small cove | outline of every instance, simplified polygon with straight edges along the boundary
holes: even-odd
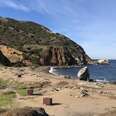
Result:
[[[90,78],[96,80],[107,81],[112,82],[116,82],[116,60],[110,60],[110,63],[107,65],[95,65],[97,64],[88,65],[89,72],[90,74]],[[73,79],[76,79],[77,78],[77,74],[79,70],[81,67],[77,67],[75,66],[73,67],[62,67],[58,68],[60,67],[55,67],[55,69],[54,73],[56,73],[58,75],[69,76]]]

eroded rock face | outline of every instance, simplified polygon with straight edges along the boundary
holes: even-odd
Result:
[[[9,47],[2,45],[0,45],[0,62],[5,65],[8,66],[12,64],[18,63],[23,61],[24,57],[23,58],[23,53],[19,51]]]
[[[73,56],[71,54],[67,48],[62,48],[64,47],[59,48],[55,47],[49,47],[49,48],[43,51],[42,56],[39,61],[40,61],[40,64],[43,65],[60,65],[58,66],[63,65],[73,65],[77,64],[77,62]]]
[[[48,116],[48,115],[43,108],[36,108],[26,107],[24,108],[16,109],[8,111],[4,113],[0,114],[0,116]]]

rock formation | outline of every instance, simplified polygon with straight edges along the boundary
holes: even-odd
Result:
[[[10,65],[22,62],[24,58],[23,53],[17,50],[4,45],[0,45],[0,62],[5,65],[7,66],[11,66]]]
[[[96,62],[99,64],[109,64],[109,60],[107,59],[100,59]]]
[[[66,48],[60,47],[62,48],[54,47],[50,47],[44,51],[43,52],[40,59],[40,64],[43,65],[60,65],[58,66],[63,65],[73,65],[77,64],[77,62],[73,56],[71,55],[70,51]]]
[[[2,52],[0,50],[0,63],[6,66],[11,66],[11,63],[8,58],[4,56]]]
[[[48,115],[43,108],[36,108],[26,107],[24,108],[16,109],[4,112],[5,113],[0,114],[0,116],[48,116]]]
[[[89,80],[89,72],[87,67],[83,67],[85,68],[81,68],[78,73],[77,75],[79,80],[84,80],[85,81]]]
[[[0,20],[0,44],[1,48],[0,49],[3,55],[7,58],[8,58],[11,63],[22,62],[22,61],[28,64],[44,65],[77,65],[91,63],[92,60],[91,59],[85,52],[82,47],[74,42],[69,38],[63,35],[58,33],[54,33],[49,29],[39,24],[33,22],[25,21],[19,21],[9,18],[5,18],[1,17]],[[22,56],[25,55],[25,58]]]

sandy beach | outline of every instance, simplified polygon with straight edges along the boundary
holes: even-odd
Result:
[[[13,89],[12,85],[16,82],[25,84],[27,86],[33,86],[34,88],[34,92],[37,94],[30,96],[22,96],[17,93],[16,92],[16,97],[11,105],[4,106],[7,108],[18,108],[26,106],[35,107],[43,107],[50,116],[101,116],[114,116],[116,115],[112,113],[108,115],[107,111],[108,112],[115,112],[116,110],[116,85],[99,83],[89,82],[67,79],[63,78],[63,76],[59,76],[53,75],[48,73],[48,68],[46,67],[33,68],[31,67],[24,67],[20,68],[14,67],[2,67],[1,65],[0,70],[0,79],[5,80],[9,80],[9,82],[11,86]],[[53,100],[53,105],[48,106],[44,105],[43,104],[43,98],[45,97],[51,97]],[[87,90],[88,92],[88,96],[81,97],[80,94],[82,88]],[[0,92],[4,91],[0,88]]]

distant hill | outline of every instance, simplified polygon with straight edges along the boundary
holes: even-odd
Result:
[[[15,51],[14,50],[22,53],[23,57],[23,59],[18,62],[28,65],[62,65],[69,65],[82,64],[86,64],[91,62],[91,58],[87,55],[81,46],[74,42],[69,38],[63,35],[58,33],[54,33],[49,29],[42,25],[29,21],[18,21],[14,19],[0,17],[0,42],[2,55],[2,59],[3,59],[3,55],[10,61],[11,56],[13,60],[14,57],[14,61],[18,61],[12,63],[16,63],[19,61],[15,60],[16,52],[11,52],[12,50]],[[3,48],[2,50],[3,45],[5,50],[3,50]],[[7,53],[11,54],[9,55],[7,55]],[[9,53],[9,49],[10,49],[10,53]],[[3,62],[1,61],[0,61],[1,63]],[[8,46],[8,50],[7,48]]]

